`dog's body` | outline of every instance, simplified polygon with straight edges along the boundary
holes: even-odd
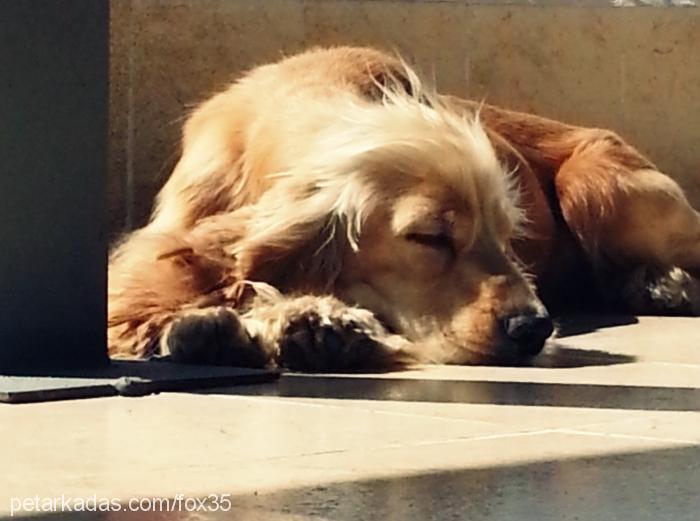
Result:
[[[126,238],[111,255],[109,292],[110,354],[138,358],[159,352],[184,361],[329,370],[381,368],[413,361],[457,363],[494,362],[536,354],[552,331],[546,311],[510,250],[514,248],[548,304],[580,299],[585,287],[595,287],[593,299],[609,299],[634,311],[698,312],[693,275],[700,274],[700,215],[689,206],[680,188],[633,148],[610,131],[580,127],[433,94],[400,61],[372,49],[338,48],[312,51],[258,69],[199,107],[185,125],[182,158],[159,195],[151,223]]]

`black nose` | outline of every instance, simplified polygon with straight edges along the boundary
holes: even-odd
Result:
[[[554,328],[551,320],[546,312],[542,313],[529,313],[516,315],[506,318],[503,323],[505,332],[508,338],[517,344],[518,355],[526,356],[532,356],[538,354],[542,349],[546,340],[553,332]]]

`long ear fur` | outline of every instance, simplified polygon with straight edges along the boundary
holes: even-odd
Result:
[[[425,176],[439,176],[457,191],[471,193],[474,183],[485,183],[484,193],[503,193],[516,224],[520,214],[515,204],[515,191],[507,179],[486,134],[476,118],[467,118],[457,115],[421,86],[418,78],[407,69],[406,76],[411,86],[409,93],[398,80],[383,88],[384,97],[381,103],[370,103],[353,96],[339,97],[330,104],[312,107],[319,130],[308,137],[309,147],[296,159],[292,168],[272,175],[274,183],[255,205],[243,239],[234,246],[238,278],[272,283],[284,290],[330,290],[341,270],[342,260],[350,250],[357,250],[362,224],[375,205],[389,194],[394,198],[407,184],[424,181]]]
[[[345,178],[344,187],[317,186],[314,179],[301,179],[295,175],[280,180],[256,204],[249,220],[247,235],[235,245],[234,254],[237,266],[237,279],[263,281],[286,290],[300,289],[326,291],[331,289],[341,270],[343,257],[351,250],[356,249],[366,202],[356,196],[365,192],[356,180]]]

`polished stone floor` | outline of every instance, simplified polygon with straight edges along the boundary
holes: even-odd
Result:
[[[0,516],[38,514],[14,507],[28,499],[33,508],[50,498],[87,499],[86,508],[105,498],[117,501],[120,512],[60,512],[60,500],[36,519],[235,520],[479,520],[697,521],[700,517],[700,319],[643,317],[594,320],[579,318],[562,324],[562,334],[533,367],[426,367],[400,373],[346,376],[286,375],[276,383],[187,394],[171,393],[139,398],[114,397],[0,407]],[[128,512],[130,498],[163,498],[170,500],[165,512]]]

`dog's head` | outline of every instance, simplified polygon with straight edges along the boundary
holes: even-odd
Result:
[[[466,118],[442,107],[436,98],[425,104],[425,93],[408,95],[388,91],[384,103],[368,104],[353,101],[333,106],[332,122],[314,137],[313,153],[304,155],[291,170],[281,173],[257,204],[246,238],[236,247],[242,277],[269,282],[287,290],[331,292],[350,302],[374,311],[392,330],[423,346],[425,361],[454,363],[494,363],[537,355],[553,328],[544,308],[513,256],[509,245],[523,225],[514,181],[498,161],[493,148],[476,117]]]

